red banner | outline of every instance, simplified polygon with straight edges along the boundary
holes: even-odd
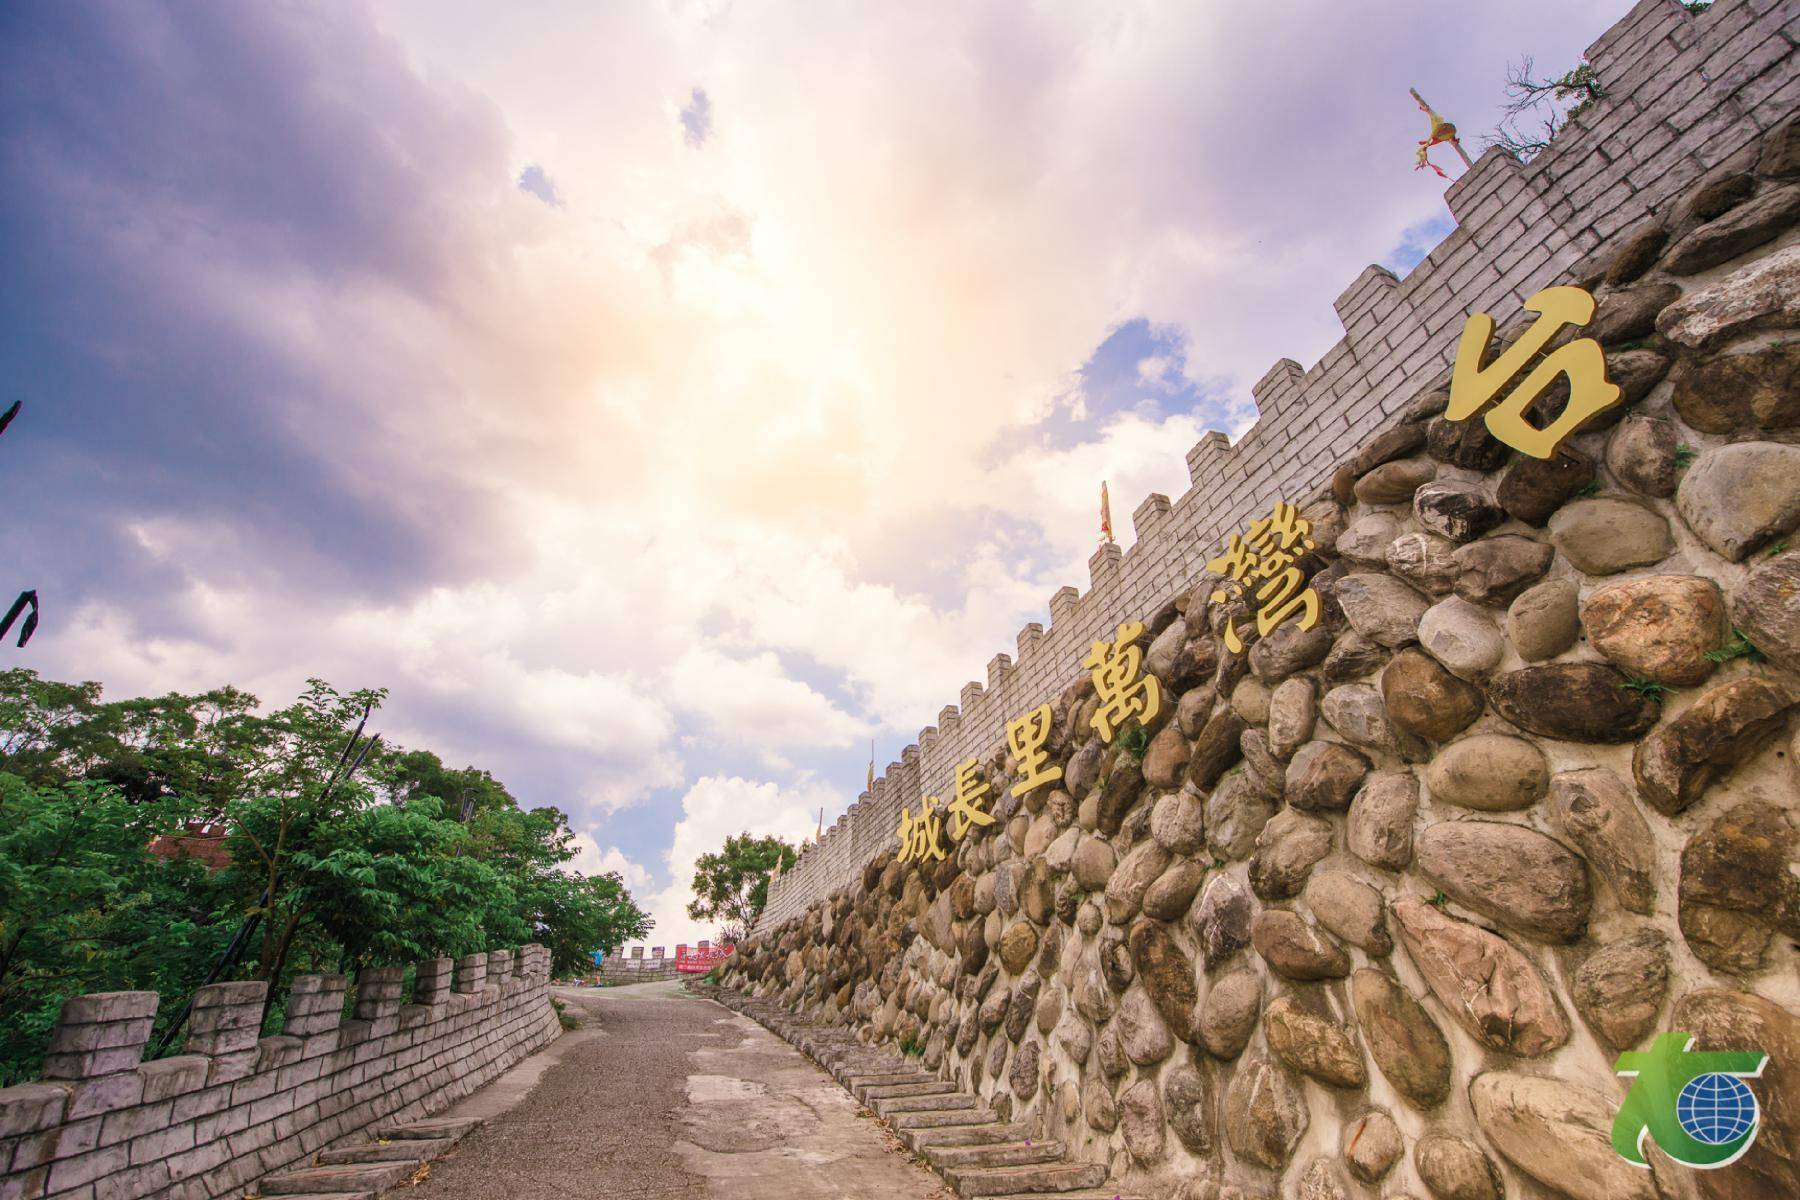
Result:
[[[702,949],[696,948],[678,947],[675,964],[677,971],[687,973],[706,973],[729,957],[735,950],[734,945]]]

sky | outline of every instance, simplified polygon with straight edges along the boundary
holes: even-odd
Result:
[[[236,684],[279,706],[312,678],[390,690],[372,729],[495,774],[526,806],[556,804],[579,834],[578,870],[619,870],[669,946],[712,934],[686,916],[694,858],[740,830],[800,838],[856,800],[873,746],[879,772],[1067,584],[1085,588],[1100,480],[1108,481],[1121,542],[1144,495],[1186,490],[1185,452],[1210,428],[1238,436],[1256,418],[1249,388],[1281,356],[1311,364],[1342,335],[1330,303],[1370,261],[1404,273],[1452,229],[1440,179],[1410,168],[1425,122],[1406,93],[1416,85],[1472,144],[1497,121],[1509,61],[1560,74],[1630,5],[1624,0],[1404,3],[730,3],[116,3],[34,1],[0,9],[0,364],[23,412],[0,444],[0,562],[44,598],[43,626],[12,662],[61,680],[99,679],[113,698]]]

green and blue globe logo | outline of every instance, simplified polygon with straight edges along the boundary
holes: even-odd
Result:
[[[1759,1109],[1754,1092],[1736,1076],[1715,1072],[1697,1076],[1684,1085],[1677,1098],[1677,1118],[1683,1130],[1696,1140],[1710,1146],[1721,1146],[1745,1141],[1758,1124]]]
[[[1709,1169],[1727,1166],[1747,1152],[1756,1137],[1760,1113],[1757,1097],[1743,1079],[1759,1077],[1769,1057],[1761,1051],[1693,1052],[1694,1037],[1684,1032],[1660,1033],[1648,1051],[1621,1054],[1614,1071],[1634,1080],[1614,1123],[1611,1140],[1618,1153],[1632,1164],[1648,1168],[1642,1145],[1648,1137],[1671,1158],[1692,1168]]]

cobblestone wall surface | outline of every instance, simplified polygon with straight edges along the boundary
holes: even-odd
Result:
[[[1319,548],[1299,563],[1320,604],[1317,624],[1291,621],[1258,640],[1246,601],[1192,586],[1198,552],[1145,592],[1124,591],[1130,554],[1097,586],[1093,627],[1066,596],[1052,621],[1098,634],[1125,617],[1144,621],[1142,666],[1166,699],[1137,740],[1108,736],[1092,679],[1059,666],[1027,697],[997,676],[984,727],[944,721],[863,804],[945,787],[948,762],[973,757],[997,819],[950,843],[945,858],[897,861],[889,817],[810,854],[720,976],[724,988],[907,1051],[998,1121],[1059,1145],[1123,1195],[1189,1200],[1550,1200],[1759,1200],[1800,1195],[1800,144],[1793,6],[1720,3],[1704,14],[1646,1],[1592,49],[1613,106],[1525,171],[1486,159],[1470,176],[1520,181],[1552,258],[1490,295],[1410,303],[1431,278],[1364,276],[1390,314],[1348,339],[1383,417],[1323,449],[1269,457],[1226,496],[1210,538],[1281,496],[1299,501]],[[1470,307],[1496,311],[1503,346],[1518,340],[1517,291],[1577,284],[1597,302],[1571,354],[1599,354],[1621,395],[1546,459],[1516,453],[1479,414],[1450,419],[1443,357]],[[1756,1136],[1730,1164],[1703,1171],[1672,1125],[1651,1117],[1641,1166],[1615,1148],[1615,1116],[1656,1106],[1645,1060],[1682,1055],[1693,1047],[1759,1057]],[[997,719],[1043,699],[1053,708],[1048,752],[1062,778],[1021,788]],[[1525,410],[1542,427],[1570,403],[1566,380]],[[1487,241],[1488,258],[1539,253],[1522,234]],[[1446,323],[1414,347],[1420,312]],[[972,689],[962,718],[987,712]]]
[[[1539,288],[1581,276],[1583,266],[1630,239],[1677,196],[1755,142],[1800,106],[1800,75],[1792,55],[1800,20],[1791,0],[1724,0],[1695,15],[1673,0],[1643,0],[1587,50],[1607,94],[1564,127],[1551,147],[1526,164],[1491,149],[1445,195],[1458,226],[1404,279],[1371,265],[1335,301],[1346,335],[1309,369],[1283,358],[1252,388],[1260,419],[1234,445],[1216,431],[1186,452],[1192,487],[1176,500],[1151,494],[1133,512],[1134,541],[1128,550],[1108,547],[1092,556],[1088,590],[1063,587],[1049,602],[1049,626],[1034,621],[1019,632],[1015,649],[991,658],[984,681],[972,681],[829,830],[825,839],[772,888],[764,921],[785,921],[831,893],[891,842],[901,809],[928,795],[947,796],[956,764],[986,753],[1001,737],[1003,722],[1055,696],[1078,672],[1088,645],[1198,579],[1224,537],[1281,500],[1312,494],[1363,441],[1404,412],[1425,384],[1447,372],[1461,325],[1471,311],[1492,312],[1503,324]]]
[[[210,984],[197,992],[182,1055],[143,1062],[159,1001],[155,992],[119,992],[75,997],[62,1010],[40,1081],[0,1089],[0,1196],[7,1200],[210,1200],[243,1195],[265,1174],[310,1162],[313,1154],[383,1121],[407,1121],[441,1110],[556,1037],[561,1027],[548,998],[549,951],[540,945],[419,963],[411,1003],[402,1004],[404,969],[367,969],[358,979],[353,1019],[343,1019],[348,981],[341,975],[299,976],[293,983],[281,1035],[259,1037],[267,984],[250,982]]]

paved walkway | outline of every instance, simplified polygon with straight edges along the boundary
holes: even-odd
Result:
[[[880,1122],[859,1115],[859,1106],[835,1081],[793,1048],[744,1017],[686,994],[678,982],[599,989],[554,989],[583,1025],[444,1115],[483,1115],[487,1123],[432,1167],[427,1181],[395,1195],[411,1200],[562,1200],[611,1197],[693,1200],[934,1200],[949,1196],[936,1175],[916,1164]]]

